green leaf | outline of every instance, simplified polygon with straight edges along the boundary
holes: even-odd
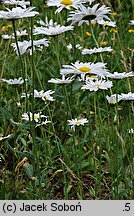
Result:
[[[69,193],[72,187],[72,185],[69,185],[67,188],[66,193],[67,191],[67,195]]]
[[[82,169],[90,165],[90,162],[82,162],[81,166],[82,164],[81,168],[82,166]]]
[[[28,177],[31,178],[33,177],[33,165],[29,164],[30,163],[25,163],[23,166]]]
[[[16,125],[22,128],[26,129],[30,129],[30,123],[29,122],[26,124],[21,123],[17,122],[16,122],[12,119],[10,119],[11,122]]]

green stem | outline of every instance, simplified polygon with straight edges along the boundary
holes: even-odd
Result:
[[[94,40],[96,44],[97,48],[99,48],[99,45],[94,34],[93,27],[92,29],[92,24],[90,24],[91,33]],[[101,53],[100,52],[100,57],[102,62],[104,63],[104,61]]]
[[[27,89],[26,78],[25,71],[23,66],[23,62],[19,47],[17,37],[16,30],[15,21],[16,20],[12,19],[13,29],[15,38],[15,42],[16,44],[19,57],[21,65],[21,76],[22,76],[24,81],[24,85],[26,96],[26,102],[25,100],[26,107],[27,109],[28,103],[27,105],[28,98],[27,93]]]
[[[15,24],[15,20],[13,19],[12,18],[13,29],[15,38],[15,42],[16,44],[19,57],[21,65],[22,75],[23,77],[23,63],[22,58],[19,47],[17,37]]]

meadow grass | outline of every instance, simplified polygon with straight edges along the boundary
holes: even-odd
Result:
[[[129,72],[133,70],[134,66],[133,60],[134,28],[128,24],[133,18],[133,14],[134,8],[133,1],[112,1],[99,1],[112,9],[112,19],[118,23],[115,28],[101,26],[97,24],[89,26],[85,24],[79,27],[75,25],[74,30],[66,32],[60,35],[53,37],[47,37],[50,42],[49,47],[44,47],[42,51],[34,50],[32,42],[32,56],[28,53],[16,55],[11,45],[14,39],[4,40],[0,35],[0,78],[4,78],[9,79],[22,77],[25,81],[23,85],[9,85],[1,81],[0,84],[0,136],[13,135],[8,139],[4,139],[0,141],[0,199],[134,199],[134,139],[133,135],[134,123],[134,109],[132,101],[124,101],[114,104],[109,104],[106,98],[106,95],[134,92],[133,77],[120,80],[113,80],[113,87],[109,90],[100,90],[96,92],[81,90],[81,84],[76,78],[72,83],[64,85],[53,84],[47,82],[52,78],[59,78],[62,65],[69,65],[79,60],[82,62],[102,62],[107,63],[107,67],[111,73],[117,72]],[[27,29],[28,35],[22,37],[22,41],[31,39],[32,41],[43,38],[39,35],[33,36],[32,31],[40,17],[44,21],[46,16],[61,24],[67,25],[66,20],[69,14],[69,10],[64,10],[60,13],[55,14],[55,8],[52,7],[48,8],[43,0],[31,2],[39,13],[39,15],[33,18],[21,19],[14,22],[6,20],[0,20],[0,34],[11,34],[17,30],[23,29]],[[35,121],[26,121],[22,120],[22,114],[27,112],[33,114],[39,112],[48,117],[49,123],[35,128]],[[87,55],[82,55],[81,50],[76,48],[77,43],[83,48],[96,47],[104,44],[112,47],[113,51],[99,54]],[[54,91],[54,101],[44,101],[40,98],[28,97],[28,93],[34,93],[34,89],[46,91],[50,89]],[[75,118],[88,118],[88,123],[83,126],[81,125],[74,130],[68,125],[68,121]],[[68,50],[66,45],[72,44],[72,49]],[[26,98],[21,98],[22,93],[26,92]],[[2,11],[5,6],[0,6]]]

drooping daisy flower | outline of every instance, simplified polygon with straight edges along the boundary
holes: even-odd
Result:
[[[35,27],[34,30],[34,35],[42,34],[51,36],[55,36],[63,33],[70,30],[73,30],[74,27],[72,26],[61,26],[57,24],[58,25],[52,26],[50,26],[46,28],[47,27]]]
[[[103,25],[105,28],[105,26],[116,27],[116,22],[111,21],[107,21],[101,20],[99,21],[98,19],[98,24]]]
[[[45,92],[43,91],[45,90],[37,91],[35,88],[34,93],[34,97],[36,98],[40,98],[45,101],[47,100],[50,101],[54,101],[55,100],[51,95],[55,93],[55,91],[49,90]]]
[[[22,1],[16,0],[4,0],[1,2],[5,5],[16,5],[17,7],[17,5],[22,7],[25,8],[25,7],[30,5],[30,2],[29,1],[21,0]]]
[[[91,54],[89,55],[96,53],[109,52],[110,52],[114,50],[110,47],[102,47],[96,48],[96,47],[92,49],[83,49],[82,53],[83,55],[87,54]]]
[[[0,141],[4,140],[5,139],[11,138],[13,134],[10,134],[8,135],[4,137],[5,136],[0,137]]]
[[[17,29],[16,33],[17,37],[19,37],[23,36],[28,35],[27,30],[22,30],[18,31]],[[14,33],[11,35],[2,35],[2,38],[5,39],[15,39]]]
[[[92,7],[85,7],[85,6],[81,4],[77,10],[73,11],[70,12],[70,17],[69,15],[68,21],[72,21],[72,24],[78,23],[78,26],[83,25],[81,24],[86,23],[88,25],[92,22],[96,23],[97,22],[101,20],[105,19],[110,21],[109,16],[108,18],[107,14],[110,14],[111,11],[109,7],[107,7],[104,5],[99,8],[98,9],[99,4],[96,4]]]
[[[55,78],[57,79],[51,78],[53,79],[47,81],[50,83],[61,84],[66,84],[70,83],[74,80],[73,77],[65,78],[65,75],[62,75],[62,79]]]
[[[134,93],[130,92],[126,94],[122,93],[120,94],[122,95],[116,94],[109,96],[111,97],[107,96],[106,97],[109,103],[114,104],[122,100],[134,100]]]
[[[121,92],[122,100],[134,100],[134,93],[130,92],[126,94],[122,93]]]
[[[108,101],[108,103],[113,104],[114,104],[122,100],[122,96],[118,94],[114,94],[110,96],[107,95],[106,98]]]
[[[106,77],[116,79],[121,79],[129,77],[134,77],[134,72],[128,72],[130,73],[126,72],[128,73],[124,72],[120,73],[116,72],[113,73],[115,74],[108,73],[106,76]]]
[[[30,121],[34,120],[35,122],[39,122],[41,118],[45,118],[43,117],[47,118],[47,116],[43,115],[42,116],[40,111],[40,113],[34,113],[34,119],[33,117],[33,113],[30,112],[29,114],[27,113],[22,114],[22,120]]]
[[[30,41],[26,41],[26,40],[22,42],[20,41],[18,41],[19,50],[21,55],[22,55],[26,52],[29,51],[31,56],[32,52],[31,54],[31,45],[32,43],[30,39]],[[36,40],[38,41],[33,41],[33,46],[37,47],[37,49],[41,50],[39,49],[43,46],[44,46],[48,47],[50,42],[45,38],[44,39]],[[18,52],[17,46],[16,43],[12,43],[11,45],[14,49],[15,50],[17,55],[19,55]]]
[[[62,9],[67,8],[65,9],[70,9],[72,7],[76,9],[76,7],[77,9],[80,3],[81,5],[81,0],[48,0],[47,3],[48,6],[55,6],[59,8],[55,11],[55,13],[59,12],[57,13],[61,12]]]
[[[107,89],[112,87],[113,85],[112,81],[101,80],[95,79],[97,80],[89,80],[84,83],[87,83],[80,88],[83,89],[84,89],[92,91],[99,91],[97,90],[102,89],[107,90]]]
[[[14,78],[16,79],[11,79],[7,80],[5,79],[1,79],[1,81],[5,82],[11,85],[20,85],[24,83],[24,79],[23,81],[22,77],[21,77],[18,79]]]
[[[47,100],[50,101],[54,101],[55,100],[51,95],[55,93],[55,91],[49,90],[45,92],[43,91],[45,90],[37,91],[35,88],[34,91],[34,98],[40,98],[45,101]],[[22,93],[21,98],[25,98],[26,97],[26,93]],[[32,97],[32,93],[27,93],[27,94],[28,99],[31,95]]]
[[[84,124],[88,123],[88,122],[87,118],[83,118],[79,119],[75,118],[76,119],[68,120],[69,123],[67,124],[72,127],[71,128],[75,129],[75,126],[78,126],[83,125],[84,127]]]
[[[105,77],[105,74],[109,72],[107,71],[105,66],[106,64],[99,62],[98,63],[86,62],[85,63],[77,61],[73,64],[72,62],[71,65],[63,65],[63,68],[61,68],[60,73],[60,74],[64,75],[71,74],[80,74],[89,75],[93,74],[98,75],[104,77]]]
[[[130,20],[130,24],[129,22],[130,25],[134,25],[134,20]]]
[[[16,7],[17,8],[12,8],[11,10],[8,8],[5,9],[8,11],[2,11],[1,9],[0,14],[0,18],[4,19],[8,19],[12,20],[17,19],[28,17],[33,17],[38,14],[40,14],[36,11],[34,11],[32,10],[36,7],[30,7],[26,8]]]

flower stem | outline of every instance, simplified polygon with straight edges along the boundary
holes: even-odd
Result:
[[[21,55],[19,48],[17,37],[16,30],[15,21],[16,20],[12,19],[13,31],[14,31],[15,41],[17,48],[18,53],[21,65],[22,74],[23,76],[23,63]]]
[[[27,100],[28,98],[27,94],[27,90],[26,77],[24,68],[23,63],[22,57],[20,51],[18,43],[16,31],[15,21],[16,20],[12,19],[13,31],[14,31],[15,41],[16,44],[19,57],[21,66],[21,76],[23,77],[24,81],[24,85],[26,96],[26,100],[25,104],[27,105],[25,105],[27,109],[28,107]]]
[[[97,48],[99,48],[99,45],[94,34],[94,32],[92,26],[93,25],[90,25],[91,31],[92,36],[96,44]],[[100,57],[102,62],[104,63],[104,61],[101,53],[100,52]]]

